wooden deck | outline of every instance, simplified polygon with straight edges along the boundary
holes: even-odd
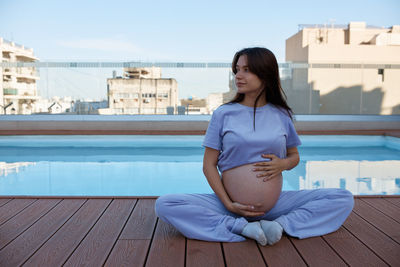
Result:
[[[155,199],[140,198],[136,199],[122,199],[118,198],[100,199],[89,198],[75,199],[42,199],[24,198],[0,199],[0,266],[78,266],[191,266],[308,266],[400,266],[400,197],[356,197],[355,207],[351,215],[338,231],[329,235],[301,240],[285,236],[274,246],[261,247],[251,240],[239,243],[228,243],[206,242],[187,239],[169,225],[156,218],[153,208]]]

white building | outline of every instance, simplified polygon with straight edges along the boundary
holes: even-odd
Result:
[[[34,104],[38,99],[36,82],[39,78],[34,67],[5,67],[0,69],[0,114],[30,114],[35,112]],[[33,62],[39,59],[34,56],[32,48],[26,48],[22,45],[19,45],[1,38],[0,39],[0,54],[2,62]]]
[[[34,112],[37,113],[44,113],[55,114],[68,113],[73,111],[73,102],[71,97],[65,97],[61,98],[56,96],[49,99],[40,98],[35,102],[34,107]]]
[[[172,78],[161,78],[161,68],[154,67],[150,68],[124,68],[124,77],[119,77],[107,79],[108,101],[108,109],[102,109],[100,114],[167,114],[167,107],[171,107],[176,111],[178,104],[178,94],[177,81]]]
[[[208,95],[206,100],[207,102],[207,109],[209,114],[212,114],[216,108],[217,108],[221,105],[227,103],[232,100],[235,96],[237,92],[237,89],[234,80],[234,75],[230,70],[229,75],[229,80],[228,84],[229,90],[228,92],[216,93],[212,93]]]

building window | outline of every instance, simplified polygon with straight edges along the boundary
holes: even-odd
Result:
[[[378,75],[381,75],[381,77],[380,77],[382,82],[384,82],[384,69],[378,69]]]
[[[142,97],[150,98],[151,97],[155,97],[155,94],[148,93],[144,93],[143,95],[142,93]]]
[[[159,93],[158,96],[158,98],[168,98],[168,93]]]

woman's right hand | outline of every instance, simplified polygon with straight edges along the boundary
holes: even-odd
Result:
[[[244,217],[254,217],[263,216],[265,213],[265,211],[261,211],[261,204],[259,205],[246,205],[236,202],[232,202],[228,209],[230,211]]]

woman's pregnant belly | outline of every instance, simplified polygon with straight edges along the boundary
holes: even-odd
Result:
[[[263,172],[255,172],[251,169],[256,168],[251,164],[247,164],[245,165],[239,166],[223,172],[222,179],[225,189],[232,201],[250,205],[261,205],[261,211],[269,211],[275,204],[278,199],[282,189],[282,175],[279,176],[265,182],[260,178],[255,176]]]

